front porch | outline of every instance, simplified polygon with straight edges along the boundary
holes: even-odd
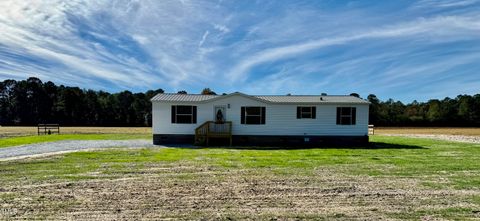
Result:
[[[214,138],[227,139],[229,140],[229,144],[231,147],[232,143],[232,122],[230,121],[221,122],[207,121],[195,129],[195,145],[204,145],[208,146],[211,139]]]

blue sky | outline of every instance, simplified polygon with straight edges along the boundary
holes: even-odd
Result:
[[[206,0],[79,1],[75,0],[28,1],[2,0],[0,4],[0,79],[23,79],[34,76],[60,84],[114,92],[122,90],[140,91],[161,88],[171,93],[180,90],[197,93],[207,86],[220,93],[240,91],[251,94],[347,94],[355,91],[364,97],[372,93],[384,100],[392,98],[406,102],[466,94],[480,93],[480,0],[356,1],[322,0],[306,1],[248,0],[244,1]]]

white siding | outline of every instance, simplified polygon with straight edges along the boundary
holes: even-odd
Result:
[[[325,135],[362,136],[368,134],[368,104],[344,105],[325,104],[319,105],[315,105],[317,110],[316,119],[296,119],[296,109],[297,105],[291,104],[268,104],[241,96],[234,96],[208,103],[169,103],[153,102],[153,134],[194,134],[194,129],[206,121],[210,121],[214,119],[213,107],[217,105],[230,105],[226,112],[226,119],[233,122],[233,135]],[[193,105],[197,106],[197,124],[171,124],[171,105]],[[246,125],[240,123],[241,113],[241,106],[262,106],[266,107],[266,125]],[[336,125],[336,107],[357,107],[356,125]],[[313,105],[303,105],[307,107]]]

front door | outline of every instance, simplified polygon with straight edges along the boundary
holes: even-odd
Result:
[[[226,110],[225,106],[215,106],[214,109],[214,121],[218,123],[222,123],[226,121]]]

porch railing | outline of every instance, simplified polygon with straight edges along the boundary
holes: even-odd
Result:
[[[196,144],[206,144],[208,147],[210,138],[229,138],[230,142],[230,146],[232,142],[232,122],[228,121],[220,123],[212,121],[207,121],[195,129],[195,140]]]

